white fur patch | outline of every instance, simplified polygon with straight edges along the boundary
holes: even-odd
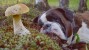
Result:
[[[51,24],[51,26],[44,30],[43,29],[42,27],[41,29],[41,33],[45,33],[45,31],[47,31],[51,33],[55,33],[57,35],[62,39],[66,40],[66,38],[61,28],[60,24],[59,24],[55,22],[51,22],[47,21],[48,22],[44,23],[44,25],[49,24]]]
[[[40,18],[43,23],[47,22],[46,16],[46,12],[42,14]]]
[[[84,22],[82,22],[82,27],[79,29],[78,34],[80,38],[80,42],[84,42],[89,43],[89,28],[88,28],[86,23]]]
[[[52,32],[56,34],[61,38],[65,40],[66,40],[66,38],[64,34],[62,29],[61,28],[60,24],[56,23],[52,23],[51,30]]]

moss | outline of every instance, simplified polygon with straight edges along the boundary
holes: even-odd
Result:
[[[47,36],[43,34],[36,32],[34,31],[36,30],[31,31],[33,34],[22,36],[16,35],[15,36],[11,30],[10,32],[8,31],[7,33],[1,30],[3,29],[0,29],[0,30],[0,49],[3,50],[1,49],[6,50],[4,49],[10,50],[8,49],[15,50],[24,50],[22,49],[31,50],[60,50],[60,48],[58,44],[54,41],[52,40]]]

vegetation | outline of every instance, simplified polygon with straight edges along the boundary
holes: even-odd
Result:
[[[49,37],[45,35],[38,32],[38,30],[33,29],[38,27],[34,27],[34,25],[32,25],[32,21],[34,17],[38,16],[41,12],[34,8],[34,6],[30,4],[34,4],[34,2],[31,2],[34,0],[21,0],[21,4],[22,3],[28,4],[26,5],[29,6],[30,10],[31,11],[25,14],[21,16],[23,16],[22,19],[23,22],[26,27],[30,30],[32,34],[30,35],[23,36],[15,35],[13,33],[13,26],[11,25],[13,25],[12,21],[12,17],[5,17],[4,14],[5,11],[8,6],[12,5],[17,3],[17,0],[12,1],[14,0],[0,0],[0,50],[21,50],[25,49],[32,50],[45,50],[43,49],[48,50],[61,50],[61,49],[58,44],[57,44],[55,40],[53,40]],[[69,8],[75,10],[77,10],[78,6],[78,2],[80,1],[77,0],[70,0],[70,3]],[[57,7],[59,4],[59,0],[48,0],[51,7],[52,6]],[[88,0],[87,5],[89,5],[89,0]],[[89,6],[88,7],[89,9]]]
[[[0,43],[0,49],[2,49],[6,50],[4,49],[8,50],[6,49],[10,50],[8,49],[15,50],[24,50],[22,49],[28,50],[26,49],[31,50],[45,50],[43,49],[50,50],[56,50],[54,49],[59,50],[60,50],[60,48],[57,43],[56,43],[53,41],[48,37],[46,35],[34,33],[34,34],[23,36],[14,35],[14,34],[10,32],[2,34],[4,33],[2,32],[0,32],[0,40],[1,38]]]
[[[56,42],[50,39],[51,38],[43,34],[39,33],[38,31],[32,28],[29,29],[31,31],[32,34],[29,35],[25,35],[25,36],[19,36],[19,35],[16,35],[13,33],[13,25],[12,25],[12,20],[11,19],[12,19],[12,17],[4,19],[5,21],[4,23],[5,23],[5,25],[1,25],[1,27],[0,27],[0,50],[24,50],[25,49],[25,50],[43,50],[46,49],[46,50],[55,50],[56,49],[56,50],[61,50],[59,46]],[[23,19],[25,21],[23,22],[25,24],[25,26],[29,28],[29,27],[32,27],[32,26],[29,26],[29,24],[27,24],[28,23],[28,21],[30,21],[30,20],[25,20],[25,19]],[[30,23],[30,24],[32,24]]]
[[[77,10],[78,9],[79,0],[71,0],[69,1],[70,3],[69,3],[69,8],[73,10]],[[49,3],[51,6],[59,6],[59,0],[48,0],[49,1]],[[87,5],[89,5],[89,0],[87,1]],[[88,9],[89,9],[89,6],[88,6]]]
[[[78,8],[79,0],[70,0],[70,3],[69,8],[75,10]],[[16,4],[17,2],[17,0],[12,1],[14,0],[0,0],[0,5],[5,5],[3,6],[7,5]],[[59,6],[59,0],[48,0],[48,1],[51,7],[52,6]],[[33,1],[35,0],[20,0],[21,3],[35,3]],[[88,4],[89,6],[89,0],[87,2],[87,6]],[[89,7],[88,5],[88,10],[89,8]]]
[[[31,5],[27,4],[27,5],[31,7],[30,10],[31,11],[25,14],[21,16],[23,16],[22,19],[23,22],[26,27],[30,30],[32,34],[30,35],[23,36],[15,35],[14,36],[13,29],[13,24],[12,17],[5,17],[4,14],[5,11],[8,6],[9,5],[7,5],[0,7],[1,8],[0,11],[0,16],[1,14],[0,19],[0,50],[25,50],[23,49],[28,50],[26,49],[31,50],[45,50],[43,49],[50,50],[56,50],[54,49],[58,50],[62,50],[61,49],[58,44],[57,44],[55,40],[51,40],[50,37],[47,36],[38,32],[38,30],[33,29],[36,28],[33,24],[32,26],[32,21],[34,17],[40,14],[40,12]]]

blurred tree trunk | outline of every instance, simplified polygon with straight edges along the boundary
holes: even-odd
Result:
[[[83,12],[87,10],[87,0],[80,0],[78,10],[79,12]]]
[[[48,0],[35,0],[35,6],[38,10],[43,11],[48,11],[46,10],[50,9],[50,7],[48,3]]]
[[[69,0],[59,0],[60,4],[59,2],[59,7],[62,8],[68,8],[69,6]]]

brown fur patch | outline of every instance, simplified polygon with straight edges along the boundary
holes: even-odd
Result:
[[[87,25],[89,29],[89,11],[87,11],[83,13],[76,13],[75,16],[74,20],[75,20],[76,27],[79,28],[82,26],[82,22],[85,22]]]

